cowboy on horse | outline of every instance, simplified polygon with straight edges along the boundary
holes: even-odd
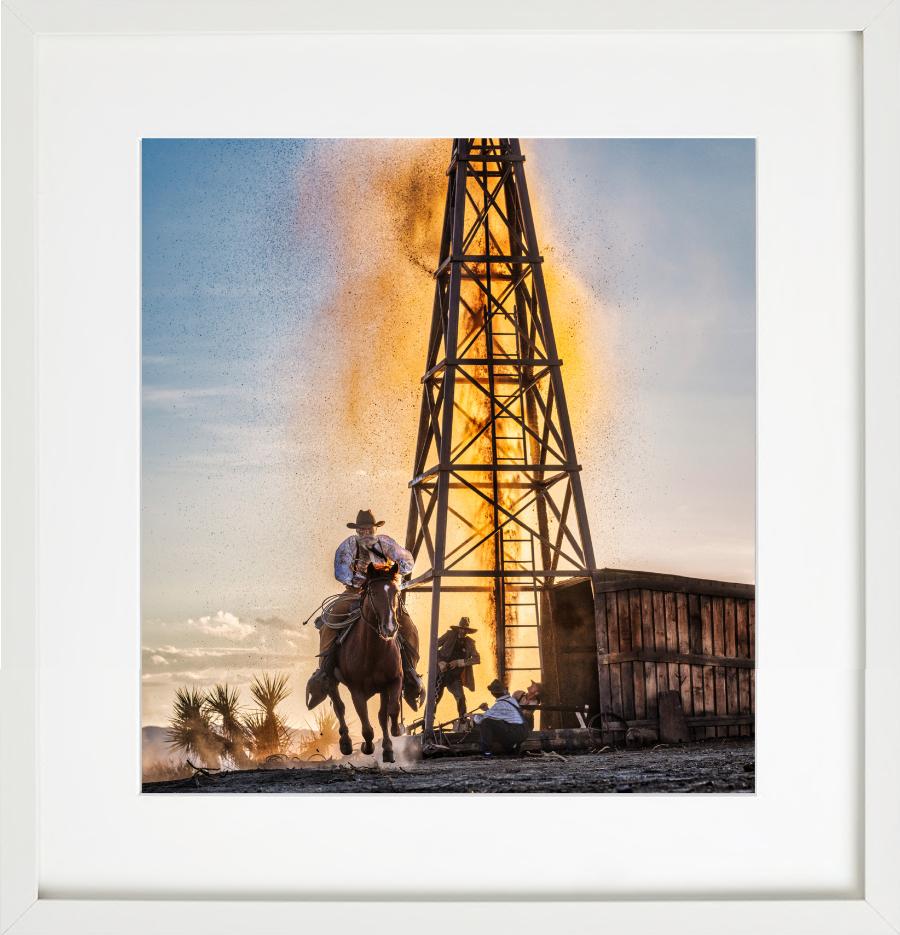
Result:
[[[320,665],[307,684],[307,705],[313,708],[328,696],[334,681],[334,665],[341,636],[360,614],[360,602],[367,579],[367,569],[395,565],[400,575],[409,575],[412,571],[415,559],[390,536],[375,533],[385,522],[376,520],[372,510],[360,510],[355,521],[346,525],[356,531],[338,546],[334,560],[334,576],[345,587],[344,592],[330,602],[316,621],[320,634]],[[403,697],[415,711],[424,695],[423,683],[416,670],[419,657],[419,635],[401,596],[397,616],[403,676]]]

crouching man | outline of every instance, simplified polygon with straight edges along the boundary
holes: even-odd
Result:
[[[503,753],[517,753],[520,745],[532,730],[531,713],[523,710],[523,703],[526,693],[520,690],[509,695],[501,685],[498,691],[494,682],[490,687],[496,699],[490,707],[483,705],[484,713],[475,715],[473,719],[480,730],[481,753],[486,757],[493,756],[493,749],[496,745]]]

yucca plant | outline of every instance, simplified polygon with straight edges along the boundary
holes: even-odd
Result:
[[[205,695],[196,688],[181,687],[176,692],[172,715],[168,732],[168,742],[176,749],[183,751],[187,757],[199,760],[201,765],[211,768],[218,768],[223,751],[223,739],[212,725],[205,703]]]
[[[237,689],[224,684],[217,684],[206,695],[204,708],[208,715],[217,719],[216,729],[222,738],[224,754],[232,760],[234,764],[240,767],[249,764],[248,750],[250,743],[250,737],[242,719]]]
[[[320,709],[315,718],[315,726],[311,728],[305,738],[300,741],[297,750],[297,755],[303,760],[328,759],[332,756],[334,747],[338,744],[340,737],[338,720],[333,711],[326,709]]]
[[[288,675],[284,674],[272,676],[267,673],[255,677],[251,686],[251,693],[258,706],[257,710],[244,719],[245,726],[250,735],[254,757],[259,761],[271,756],[286,753],[290,739],[290,734],[285,723],[277,711],[278,706],[289,696],[291,690],[287,688]]]

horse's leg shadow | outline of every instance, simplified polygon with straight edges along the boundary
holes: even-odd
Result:
[[[388,732],[388,721],[390,690],[385,690],[380,693],[380,704],[378,717],[383,737],[383,763],[394,763],[393,746],[392,741]]]
[[[345,718],[345,706],[340,696],[339,688],[336,683],[333,688],[329,693],[335,713],[339,722],[339,749],[343,755],[351,755],[353,748]]]
[[[361,752],[366,755],[371,755],[374,751],[374,731],[368,716],[367,699],[361,691],[351,689],[351,694],[354,706],[361,724],[363,739],[361,746]]]

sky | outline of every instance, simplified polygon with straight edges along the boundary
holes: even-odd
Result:
[[[294,692],[284,707],[289,721],[300,728],[312,720],[302,701],[302,686],[314,666],[316,631],[300,625],[324,596],[338,590],[331,573],[333,553],[359,508],[372,508],[387,521],[383,530],[402,542],[432,289],[451,141],[146,140],[142,148],[142,718],[144,724],[165,724],[175,687],[227,680],[243,691],[258,670],[289,671]],[[755,177],[752,140],[522,140],[541,249],[560,284],[551,298],[598,565],[753,583],[755,556]],[[410,608],[424,633],[428,599],[417,594]]]

